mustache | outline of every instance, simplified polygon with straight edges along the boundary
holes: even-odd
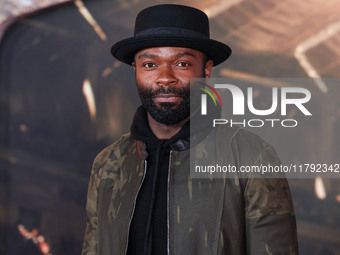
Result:
[[[148,95],[152,97],[156,96],[160,94],[174,94],[179,97],[183,97],[191,95],[190,94],[190,89],[188,88],[178,88],[170,87],[166,88],[162,87],[159,87],[159,88],[155,90],[149,89],[144,89],[144,91],[143,92],[148,94]]]

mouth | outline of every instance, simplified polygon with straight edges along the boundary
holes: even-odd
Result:
[[[154,96],[154,100],[157,102],[163,103],[164,102],[174,103],[180,100],[181,100],[181,96],[180,98],[178,95],[171,93],[167,94],[156,94],[158,95]]]

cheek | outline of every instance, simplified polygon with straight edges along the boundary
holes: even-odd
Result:
[[[190,86],[190,82],[191,78],[196,78],[205,77],[205,73],[204,70],[200,69],[198,69],[186,73],[179,76],[178,75],[178,79],[184,87],[189,86]]]
[[[150,72],[144,72],[136,71],[135,77],[138,84],[141,84],[151,86],[152,83],[153,85],[155,74],[153,74]]]

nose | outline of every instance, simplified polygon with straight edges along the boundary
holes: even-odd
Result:
[[[170,86],[171,86],[175,85],[178,81],[171,66],[170,66],[167,65],[161,68],[160,68],[157,79],[156,80],[157,85]]]

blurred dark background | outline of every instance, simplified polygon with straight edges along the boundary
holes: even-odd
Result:
[[[95,155],[129,129],[135,110],[139,104],[132,68],[113,59],[110,53],[110,47],[114,42],[132,35],[135,16],[141,9],[164,1],[117,0],[59,1],[4,0],[1,4],[0,17],[0,166],[0,254],[12,255],[23,254],[30,255],[41,254],[37,247],[19,233],[17,226],[22,223],[29,232],[35,227],[51,247],[51,254],[80,254],[85,226],[85,207],[88,178]],[[233,50],[233,55],[228,61],[214,69],[212,77],[234,77],[241,78],[264,77],[271,78],[340,77],[340,2],[336,0],[317,1],[233,0],[216,0],[202,1],[185,0],[166,2],[191,5],[206,11],[210,18],[212,38],[228,43]],[[301,255],[340,254],[340,179],[289,179],[297,216]],[[281,152],[277,145],[292,141],[291,147],[303,152],[310,159],[340,160],[340,140],[337,134],[340,127],[339,89],[326,90],[322,85],[313,84],[310,89],[328,97],[329,102],[314,106],[322,125],[314,132],[305,131],[291,132],[289,140],[285,135],[266,138],[276,147],[283,158],[289,154]],[[330,119],[322,119],[323,113],[329,113]]]

